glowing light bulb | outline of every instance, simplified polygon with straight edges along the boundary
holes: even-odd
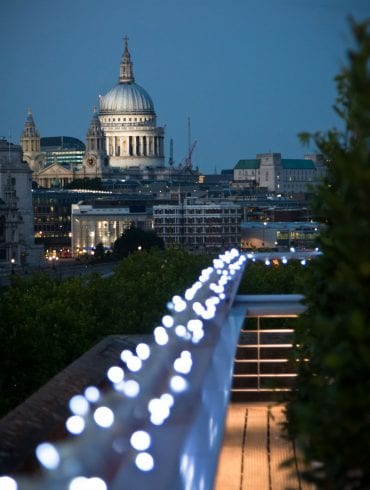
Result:
[[[143,452],[138,454],[135,460],[136,465],[140,470],[145,472],[150,471],[153,469],[154,465],[154,460],[152,456],[148,453],[147,452]]]
[[[149,345],[144,343],[141,343],[137,345],[136,350],[137,356],[142,360],[146,360],[150,357],[150,353],[151,353]]]
[[[130,398],[134,398],[138,395],[140,391],[140,387],[139,383],[135,380],[128,380],[128,381],[124,383],[123,390],[124,394],[128,397]]]
[[[166,345],[169,339],[168,335],[165,328],[160,326],[159,326],[154,329],[154,336],[155,342],[159,345]]]
[[[175,332],[178,337],[182,338],[186,337],[187,331],[186,327],[182,325],[177,325],[175,328]]]
[[[179,393],[182,392],[186,390],[188,384],[186,380],[186,379],[181,376],[177,375],[176,375],[172,377],[170,381],[170,386],[173,392]]]
[[[55,470],[58,466],[60,461],[60,457],[56,447],[49,443],[40,443],[36,448],[36,454],[37,458],[42,465],[46,468],[50,470]]]
[[[84,394],[87,400],[92,403],[96,403],[100,398],[100,392],[98,388],[94,386],[90,386],[86,388]]]
[[[18,488],[17,482],[12,478],[8,476],[1,476],[0,479],[0,488],[3,490],[17,490]]]
[[[85,397],[81,395],[76,395],[71,398],[69,402],[69,407],[72,413],[76,415],[82,415],[80,416],[86,415],[89,410],[89,404]]]
[[[142,366],[142,362],[140,358],[136,356],[132,356],[131,358],[127,360],[127,367],[130,371],[134,372],[138,372],[141,368]]]
[[[114,420],[114,416],[113,412],[110,408],[103,406],[99,407],[95,411],[93,416],[95,421],[100,427],[104,428],[108,428],[113,424]]]
[[[130,442],[133,448],[139,451],[144,451],[146,450],[150,447],[151,443],[151,438],[149,434],[145,431],[140,430],[133,433],[130,439]]]
[[[94,477],[88,478],[83,476],[79,476],[72,479],[68,487],[68,490],[107,490],[107,485],[104,480],[98,477]]]
[[[113,366],[111,367],[110,367],[107,373],[107,376],[109,380],[113,383],[120,383],[124,378],[124,372],[122,368],[118,366]]]
[[[172,316],[170,315],[165,315],[162,319],[162,325],[167,328],[171,328],[174,324],[174,320]]]
[[[68,418],[65,425],[66,425],[67,430],[72,434],[77,435],[82,433],[85,427],[85,421],[82,417],[78,415],[75,415]]]
[[[121,352],[120,357],[123,362],[127,363],[129,359],[133,356],[133,354],[130,350],[126,349]]]

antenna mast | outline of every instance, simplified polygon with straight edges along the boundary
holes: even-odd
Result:
[[[195,147],[197,143],[196,139],[192,144],[191,139],[191,120],[189,116],[188,118],[188,154],[186,159],[185,160],[185,167],[192,169],[192,155],[194,151]]]
[[[168,162],[170,166],[173,166],[174,162],[173,153],[173,140],[171,137],[170,142],[170,155],[169,162]]]

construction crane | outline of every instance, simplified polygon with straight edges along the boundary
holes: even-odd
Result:
[[[192,169],[192,155],[197,144],[197,140],[195,140],[189,148],[188,155],[185,159],[185,167],[189,169]]]
[[[186,158],[184,160],[184,167],[188,169],[192,169],[192,156],[195,148],[197,144],[197,139],[193,142],[191,142],[191,121],[189,116],[188,121],[188,154]]]

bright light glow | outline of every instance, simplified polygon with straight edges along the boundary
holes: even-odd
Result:
[[[12,478],[7,476],[1,476],[0,479],[0,488],[3,490],[17,490],[18,488],[16,481]]]
[[[177,375],[176,375],[172,377],[170,381],[170,386],[172,390],[173,391],[177,393],[183,392],[187,387],[187,383],[186,379],[181,376]]]
[[[189,330],[192,332],[196,331],[203,328],[203,323],[201,320],[197,319],[193,319],[188,321],[187,326],[188,330]]]
[[[270,260],[267,258],[265,260],[265,265],[267,265],[267,266],[271,264]]]
[[[225,264],[224,265],[223,259],[222,261],[219,257],[218,259],[214,259],[213,261],[213,265],[215,269],[222,269]]]
[[[155,342],[159,345],[166,345],[169,339],[168,335],[164,327],[159,326],[155,328],[153,333],[154,333]]]
[[[197,282],[193,284],[191,288],[187,289],[185,292],[185,298],[187,301],[191,301],[194,297],[197,291],[202,287],[202,283],[199,281],[197,281]]]
[[[92,403],[96,403],[100,398],[100,392],[98,388],[94,386],[90,386],[86,388],[84,394],[87,400]]]
[[[89,410],[89,404],[85,397],[81,395],[76,395],[71,398],[69,402],[69,407],[72,413],[83,416],[86,415]]]
[[[130,442],[133,448],[139,451],[144,451],[148,449],[150,447],[151,443],[151,438],[149,434],[145,431],[140,430],[133,433],[130,439]]]
[[[210,289],[217,294],[223,293],[224,291],[224,287],[222,285],[218,285],[214,283],[212,283],[209,285],[209,289]]]
[[[199,281],[202,283],[204,283],[208,281],[213,271],[213,269],[212,267],[208,267],[207,269],[202,270],[201,274],[199,278]]]
[[[107,376],[109,380],[113,383],[120,383],[124,378],[124,372],[122,368],[118,366],[113,366],[111,367],[110,367],[107,373]]]
[[[74,477],[71,481],[69,485],[68,490],[107,490],[107,485],[104,480],[98,477],[87,478],[83,476]]]
[[[179,300],[175,300],[177,301],[172,304],[174,304],[174,308],[176,312],[181,312],[185,310],[187,306],[187,304],[183,299],[178,296],[175,298],[179,298]]]
[[[208,320],[214,318],[216,313],[216,309],[213,305],[213,307],[209,307],[207,310],[203,311],[202,315],[201,315],[204,320]]]
[[[301,265],[305,266],[306,264],[306,260],[304,259],[302,259],[300,263],[301,263]]]
[[[136,356],[133,355],[132,357],[127,360],[127,367],[130,371],[134,372],[138,372],[141,368],[142,366],[142,362],[140,358]]]
[[[195,302],[192,306],[192,308],[195,313],[200,316],[203,314],[204,310],[204,309],[203,305],[199,302]]]
[[[127,362],[133,355],[133,354],[130,350],[126,349],[121,352],[120,357],[123,362],[127,363]]]
[[[174,320],[172,316],[170,315],[165,315],[162,319],[162,323],[164,327],[169,328],[173,327],[174,323]]]
[[[139,383],[135,380],[129,380],[124,384],[123,391],[124,393],[127,397],[132,398],[136,397],[139,393],[140,392],[140,388]]]
[[[154,465],[154,460],[152,456],[148,453],[144,452],[138,454],[135,460],[135,463],[138,468],[142,471],[150,471],[153,469]]]
[[[294,247],[290,247],[290,252],[294,253],[295,252],[295,248]]]
[[[137,356],[142,360],[147,360],[150,356],[150,348],[148,344],[144,343],[141,343],[137,345],[136,350]]]
[[[68,431],[72,434],[77,435],[82,433],[85,427],[85,421],[82,416],[77,415],[75,415],[70,417],[66,420],[66,424],[65,424]]]
[[[288,262],[287,258],[284,256],[282,258],[282,262],[283,264],[287,264]]]
[[[49,470],[55,470],[58,466],[60,461],[60,457],[58,452],[56,448],[52,444],[48,443],[42,443],[36,447],[36,454],[37,458],[42,465]]]
[[[164,402],[169,408],[173,406],[174,402],[174,398],[171,394],[167,393],[161,395],[160,400]]]
[[[182,338],[186,337],[187,331],[186,327],[182,325],[177,325],[175,328],[175,332],[178,337]]]
[[[114,416],[113,412],[110,408],[103,406],[98,408],[97,408],[94,413],[94,419],[97,424],[98,425],[103,428],[108,428],[113,424],[114,420]]]
[[[184,374],[188,374],[191,370],[192,364],[192,360],[191,355],[189,351],[183,351],[180,356],[180,357],[175,360],[174,365],[174,369],[179,373]]]
[[[205,302],[205,303],[207,307],[214,305],[214,306],[220,303],[220,299],[216,296],[212,296],[214,297],[208,298]]]
[[[203,337],[204,335],[203,327],[203,323],[201,320],[197,319],[192,319],[187,323],[187,327],[190,332],[192,332],[192,341],[195,343],[199,342]]]
[[[148,409],[151,415],[150,419],[153,424],[158,426],[163,424],[164,420],[168,417],[170,413],[169,406],[166,399],[159,398],[155,398],[150,400],[148,404]]]

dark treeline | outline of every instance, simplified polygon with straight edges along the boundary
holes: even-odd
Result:
[[[113,334],[131,334],[150,333],[166,311],[165,305],[174,294],[180,294],[196,280],[201,270],[212,262],[209,257],[191,254],[181,250],[165,250],[152,249],[148,252],[142,250],[130,255],[119,263],[113,276],[105,279],[96,274],[58,281],[45,274],[26,278],[15,277],[10,287],[4,290],[0,296],[0,414],[4,414],[22,401],[52,377],[106,336]],[[258,263],[248,266],[240,286],[240,293],[277,293],[300,292],[304,283],[303,278],[307,272],[298,264],[293,262],[285,266],[269,267]]]

